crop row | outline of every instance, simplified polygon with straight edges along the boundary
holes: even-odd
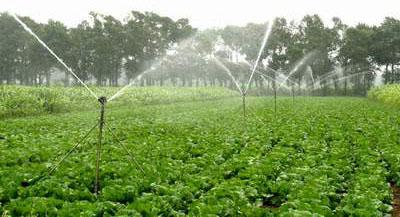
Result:
[[[102,159],[101,175],[102,193],[98,199],[93,194],[95,138],[91,138],[88,143],[77,150],[54,175],[26,188],[20,187],[20,182],[40,173],[55,158],[59,158],[77,139],[68,135],[83,135],[82,129],[88,129],[97,115],[89,112],[10,120],[0,124],[1,130],[6,125],[8,130],[0,133],[6,137],[6,141],[0,141],[0,202],[3,210],[14,216],[25,215],[75,215],[94,216],[99,215],[138,216],[354,216],[382,216],[391,212],[391,196],[389,182],[400,184],[400,155],[397,111],[361,99],[309,98],[296,98],[294,105],[291,99],[278,99],[278,113],[274,115],[272,101],[259,98],[249,99],[248,115],[245,120],[240,114],[240,99],[180,103],[168,105],[150,105],[111,110],[107,117],[108,122],[122,142],[127,145],[144,168],[144,175],[130,162],[116,140],[107,134]]]

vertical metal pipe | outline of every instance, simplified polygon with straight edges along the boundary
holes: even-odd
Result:
[[[276,119],[277,116],[277,90],[276,77],[276,73],[278,72],[274,71],[273,74],[274,81],[273,85],[274,97],[274,115]]]
[[[275,119],[277,115],[277,90],[275,86],[274,89],[274,109]]]
[[[105,120],[104,114],[105,112],[105,107],[106,101],[107,103],[106,97],[101,97],[97,100],[100,102],[100,110],[99,127],[98,142],[96,145],[96,162],[95,181],[94,192],[97,196],[99,194],[100,188],[100,171],[101,151],[103,135],[103,132]]]
[[[295,99],[295,92],[294,87],[293,85],[291,89],[292,93],[292,103],[294,109]]]
[[[242,100],[243,112],[243,116],[245,120],[246,117],[246,95],[244,94],[242,94]]]

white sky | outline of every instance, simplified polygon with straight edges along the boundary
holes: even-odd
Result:
[[[116,18],[123,19],[131,10],[144,11],[152,11],[164,16],[168,16],[174,19],[183,18],[181,17],[189,18],[192,26],[202,29],[210,27],[222,27],[229,24],[236,25],[243,25],[249,22],[265,22],[272,19],[277,16],[283,16],[289,19],[300,20],[304,15],[317,13],[329,24],[330,19],[335,16],[339,17],[347,24],[354,25],[361,22],[369,24],[380,24],[386,16],[390,16],[400,19],[400,0],[332,0],[328,1],[324,0],[244,0],[237,1],[233,0],[200,0],[196,1],[192,0],[0,0],[0,12],[7,11],[21,15],[28,16],[39,22],[46,22],[49,18],[63,22],[69,26],[75,26],[83,20],[87,18],[90,11],[94,11],[115,16]]]

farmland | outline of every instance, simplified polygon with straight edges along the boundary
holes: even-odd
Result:
[[[191,216],[195,217],[234,216],[262,217],[269,216],[297,217],[400,216],[400,29],[400,21],[392,10],[398,6],[394,2],[329,2],[300,0],[295,2],[242,1],[208,2],[134,1],[62,1],[52,4],[48,1],[29,1],[16,0],[1,4],[0,21],[0,217],[17,216],[133,216],[154,217]]]
[[[59,158],[96,123],[98,116],[96,108],[52,114],[44,113],[23,117],[11,118],[0,121],[0,214],[15,216],[102,216],[281,216],[382,216],[392,211],[392,191],[390,185],[400,185],[399,111],[363,98],[339,98],[297,97],[293,103],[291,98],[278,98],[278,114],[274,114],[273,98],[264,97],[248,97],[248,112],[245,120],[241,114],[241,98],[224,95],[210,100],[200,100],[196,98],[169,103],[156,102],[148,104],[144,103],[126,102],[107,110],[107,123],[121,140],[133,153],[143,168],[144,174],[133,164],[114,138],[107,134],[104,142],[101,169],[101,194],[97,197],[93,195],[96,135],[92,135],[88,141],[76,150],[53,175],[27,187],[22,187],[20,182],[37,176]]]

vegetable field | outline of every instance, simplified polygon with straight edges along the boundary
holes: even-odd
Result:
[[[104,140],[101,169],[101,194],[97,199],[93,194],[96,138],[95,134],[65,161],[63,165],[51,176],[27,187],[22,187],[20,182],[37,176],[65,153],[97,121],[98,113],[93,110],[7,119],[0,122],[0,213],[4,216],[213,216],[383,216],[392,212],[392,186],[400,185],[399,111],[366,99],[356,98],[333,98],[297,97],[293,103],[291,98],[278,98],[276,116],[272,98],[258,97],[249,98],[247,117],[243,119],[240,99],[233,96],[210,101],[183,101],[172,104],[139,104],[129,103],[107,110],[107,122],[144,168],[144,173],[131,163],[125,153],[108,133]]]

